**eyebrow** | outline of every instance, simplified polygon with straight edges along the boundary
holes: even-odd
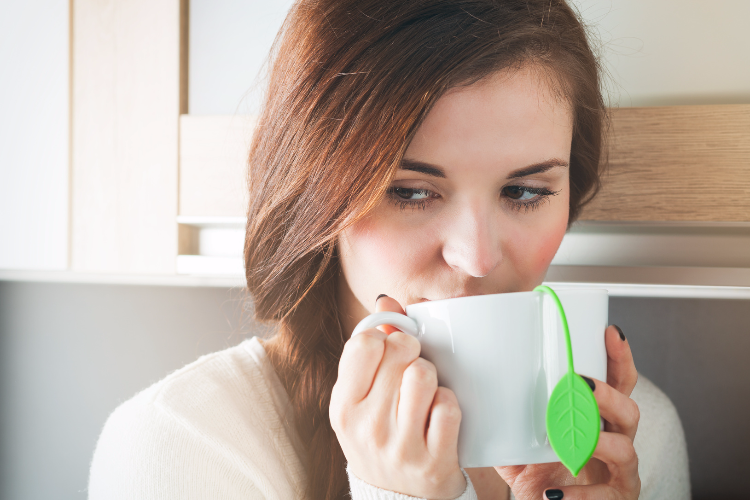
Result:
[[[508,179],[512,179],[524,177],[538,173],[542,173],[554,168],[559,167],[565,168],[569,167],[568,162],[557,158],[552,158],[542,162],[530,165],[514,171],[507,176]],[[444,169],[436,165],[416,160],[406,159],[402,159],[401,165],[401,169],[418,172],[428,175],[440,178],[447,178]]]

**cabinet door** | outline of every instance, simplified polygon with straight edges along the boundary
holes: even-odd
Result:
[[[177,242],[178,119],[184,105],[183,50],[181,25],[185,11],[183,0],[75,0],[73,6],[75,35],[73,39],[73,115],[72,266],[73,271],[115,273],[174,274]]]

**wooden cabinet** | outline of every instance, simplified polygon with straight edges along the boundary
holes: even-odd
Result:
[[[242,276],[242,239],[248,195],[246,185],[246,158],[255,120],[249,115],[194,116],[188,113],[188,0],[73,0],[70,6],[72,19],[71,62],[69,202],[61,219],[67,221],[63,255],[73,276],[90,273],[172,277],[183,274]],[[750,104],[725,105],[613,108],[608,147],[608,168],[601,193],[582,211],[581,221],[571,229],[551,266],[548,281],[739,286],[750,287]]]
[[[180,112],[185,110],[186,79],[181,57],[185,42],[181,28],[181,15],[185,15],[186,4],[177,0],[73,0],[74,34],[72,48],[73,76],[72,115],[71,270],[79,272],[174,274],[177,248],[178,123]]]
[[[627,108],[612,110],[612,115],[608,153],[609,167],[601,193],[582,212],[582,220],[609,221],[649,221],[750,222],[750,105],[721,105]]]

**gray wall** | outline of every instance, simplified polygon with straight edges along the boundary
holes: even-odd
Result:
[[[750,301],[742,300],[614,298],[610,300],[610,322],[621,326],[631,345],[637,369],[657,384],[673,401],[681,417],[687,438],[693,497],[700,500],[748,498],[748,489],[745,480],[750,467],[750,371]]]
[[[241,290],[229,289],[0,282],[0,499],[86,499],[87,472],[96,439],[109,413],[123,400],[201,355],[237,344],[249,335],[266,331],[250,321],[250,306]],[[694,498],[745,498],[744,472],[750,469],[750,429],[748,425],[750,386],[750,302],[740,301],[612,298],[610,305],[610,320],[622,328],[632,344],[638,370],[651,379],[671,397],[679,411],[687,434]]]
[[[0,498],[7,500],[48,499],[86,499],[88,468],[97,437],[109,413],[119,404],[172,371],[194,360],[200,355],[229,347],[242,341],[251,329],[242,291],[213,288],[196,288],[0,282]]]

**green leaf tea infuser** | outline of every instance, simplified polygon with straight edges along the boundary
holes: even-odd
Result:
[[[597,403],[591,388],[580,376],[575,373],[569,328],[563,307],[556,293],[549,287],[542,285],[533,289],[550,296],[554,301],[560,316],[565,337],[568,365],[567,372],[556,385],[549,399],[546,414],[546,429],[551,446],[564,466],[565,466],[575,478],[593,454],[598,442],[600,430],[600,415]]]

